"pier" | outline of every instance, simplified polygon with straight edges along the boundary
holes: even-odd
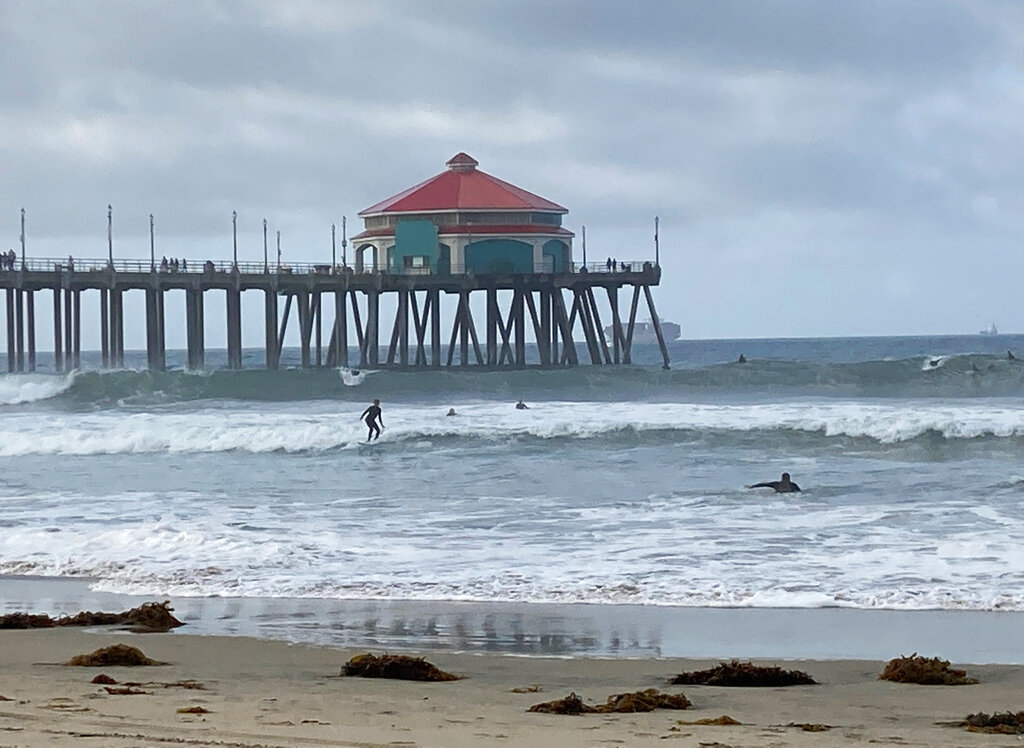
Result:
[[[650,289],[660,283],[661,269],[656,261],[581,264],[566,263],[555,272],[482,273],[463,267],[410,267],[393,273],[374,264],[367,268],[313,264],[270,265],[266,263],[208,262],[173,271],[156,266],[152,261],[17,258],[12,269],[0,270],[0,285],[6,295],[7,371],[34,372],[37,366],[37,301],[53,303],[53,368],[61,373],[81,367],[81,305],[98,303],[102,367],[124,367],[125,337],[124,294],[145,294],[145,342],[149,369],[165,370],[167,325],[185,325],[188,369],[204,367],[207,293],[223,291],[226,305],[228,368],[242,369],[242,292],[264,294],[265,367],[278,369],[288,324],[297,325],[302,367],[423,368],[456,367],[499,369],[527,367],[528,340],[536,345],[540,368],[630,364],[634,327],[642,308],[652,321],[666,369],[670,360]],[[173,320],[165,316],[165,296],[170,291],[185,291],[185,319]],[[484,296],[484,318],[475,320],[471,300]],[[454,314],[442,314],[442,305],[455,308]],[[385,305],[394,315],[381,313]]]

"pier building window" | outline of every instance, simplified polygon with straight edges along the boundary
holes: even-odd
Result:
[[[562,225],[561,216],[562,215],[546,213],[533,213],[531,216],[531,223],[558,226]]]

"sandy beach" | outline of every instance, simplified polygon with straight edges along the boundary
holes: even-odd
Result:
[[[337,677],[345,660],[359,652],[236,637],[129,634],[61,629],[0,632],[0,746],[142,746],[176,744],[207,746],[437,746],[650,746],[670,744],[682,746],[832,746],[860,744],[943,746],[1017,746],[1018,737],[978,734],[935,723],[961,719],[971,712],[1018,710],[1024,705],[1024,666],[969,665],[980,684],[960,687],[927,687],[877,681],[882,661],[820,661],[770,662],[808,671],[821,685],[770,689],[668,686],[668,679],[677,672],[716,665],[715,660],[554,658],[424,652],[430,661],[465,678],[456,682],[435,684]],[[530,705],[576,692],[589,703],[603,703],[610,694],[653,688],[687,695],[695,707],[684,711],[566,716],[526,713]],[[60,665],[73,656],[121,641],[168,665],[137,668],[85,668]],[[143,683],[144,694],[114,695],[90,681],[101,671],[118,681]],[[736,726],[681,725],[678,720],[692,721],[728,715],[744,724]],[[209,711],[205,714],[181,714],[177,710],[197,705]],[[800,724],[828,725],[827,731],[805,732]],[[171,684],[196,680],[204,689],[186,689]],[[539,685],[539,693],[512,692]]]

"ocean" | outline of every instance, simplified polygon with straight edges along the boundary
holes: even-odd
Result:
[[[169,372],[99,371],[96,354],[86,354],[79,372],[0,375],[0,576],[78,578],[93,591],[158,599],[480,603],[523,606],[574,603],[604,606],[711,608],[1024,611],[1024,360],[1008,358],[1008,349],[1024,354],[1024,335],[677,341],[671,345],[672,369],[663,371],[656,346],[638,348],[634,366],[495,372],[471,371],[219,370],[215,351],[208,372],[182,371],[183,352],[168,352]],[[373,398],[381,398],[385,429],[379,442],[368,446],[360,414]],[[745,485],[777,478],[786,470],[803,492],[779,495]],[[127,366],[144,366],[145,353],[128,351]],[[299,622],[281,636],[301,639]],[[255,367],[263,352],[252,350],[245,357]],[[297,363],[297,351],[285,351],[285,363]]]

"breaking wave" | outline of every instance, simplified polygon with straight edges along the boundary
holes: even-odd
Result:
[[[38,374],[0,375],[0,405],[15,405],[35,402],[54,398],[68,391],[74,384],[76,374],[70,374],[65,376]]]
[[[1024,393],[1024,361],[988,355],[965,355],[842,363],[766,360],[666,370],[650,366],[616,367],[586,366],[568,370],[524,370],[489,372],[465,370],[406,371],[390,370],[218,370],[203,372],[83,371],[70,375],[0,375],[0,405],[20,405],[45,401],[54,406],[74,409],[158,405],[205,400],[234,400],[272,402],[326,399],[362,401],[370,394],[391,402],[409,402],[431,397],[595,401],[685,401],[711,398],[726,392],[733,396],[810,396],[832,398],[968,398],[1016,396]]]
[[[1002,443],[1012,449],[1024,448],[1024,404],[1000,400],[921,401],[900,403],[823,400],[749,404],[545,402],[528,411],[516,411],[509,404],[477,401],[461,406],[457,418],[445,417],[446,402],[435,407],[394,405],[389,409],[382,447],[395,450],[439,446],[468,447],[517,443],[595,440],[623,447],[693,442],[725,446],[758,443],[766,437],[807,446],[838,440],[874,445],[945,442]],[[360,448],[366,432],[352,406],[318,406],[297,414],[281,408],[222,406],[182,412],[168,411],[146,412],[96,411],[67,414],[57,428],[39,421],[32,412],[10,413],[0,421],[0,456],[247,452],[303,453]]]

